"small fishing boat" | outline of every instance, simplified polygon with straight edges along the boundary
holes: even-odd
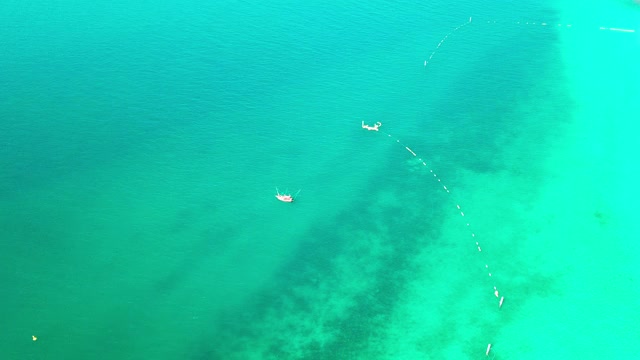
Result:
[[[299,189],[295,196],[290,195],[292,194],[286,194],[286,192],[281,194],[276,186],[276,198],[281,201],[290,203],[294,201],[295,199],[295,197],[300,191]]]
[[[382,125],[382,123],[381,122],[377,122],[372,126],[365,124],[363,120],[362,123],[362,128],[367,130],[374,131],[379,131],[379,129]]]

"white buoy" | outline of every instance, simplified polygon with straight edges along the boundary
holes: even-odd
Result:
[[[504,296],[502,296],[499,303],[499,308],[501,308],[503,304],[504,298]]]
[[[489,343],[486,350],[486,356],[488,356],[490,352],[491,348],[492,345]]]

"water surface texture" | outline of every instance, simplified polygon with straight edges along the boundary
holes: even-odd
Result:
[[[640,112],[640,5],[634,1],[556,2],[462,1],[270,2],[10,1],[0,3],[0,278],[2,282],[0,358],[17,359],[485,359],[488,343],[492,359],[631,359],[640,357],[640,269],[638,210],[638,120]],[[276,201],[274,187],[300,193],[293,205]],[[381,132],[362,130],[361,123],[382,122]]]

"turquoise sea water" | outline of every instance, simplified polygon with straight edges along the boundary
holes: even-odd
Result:
[[[638,253],[637,126],[640,92],[640,8],[633,1],[601,1],[590,3],[565,2],[391,2],[385,1],[296,4],[288,1],[196,3],[146,2],[2,2],[0,9],[0,277],[2,281],[0,358],[20,359],[480,359],[491,342],[490,359],[630,359],[640,357]],[[275,187],[302,192],[294,204],[284,204],[274,199]],[[360,121],[379,122],[388,135],[361,130]],[[429,165],[424,166],[393,139],[399,139]],[[506,298],[500,310],[493,286]],[[633,29],[635,33],[603,30],[599,27]]]

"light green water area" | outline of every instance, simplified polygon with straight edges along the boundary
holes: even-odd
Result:
[[[377,0],[365,2],[158,2],[4,1],[0,6],[0,225],[0,359],[640,359],[640,251],[638,145],[640,102],[640,5],[635,1],[557,2],[397,2]],[[292,204],[276,201],[274,188],[300,194]],[[379,132],[362,130],[361,123],[383,123]]]

